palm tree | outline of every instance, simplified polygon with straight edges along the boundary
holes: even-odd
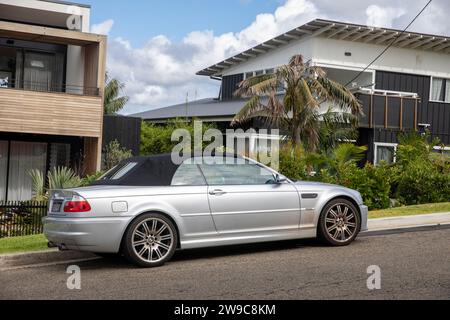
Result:
[[[367,146],[357,146],[353,144],[349,143],[342,143],[335,147],[334,149],[327,152],[317,153],[312,153],[305,156],[305,160],[308,166],[310,166],[316,170],[319,171],[323,169],[327,169],[331,174],[335,175],[339,172],[343,172],[343,168],[351,164],[356,164],[365,158],[365,154],[367,150]]]
[[[114,114],[120,111],[125,106],[129,99],[127,96],[119,96],[124,88],[126,86],[117,79],[111,78],[107,72],[106,74],[106,83],[104,97],[104,114]]]
[[[335,123],[339,121],[347,125],[356,126],[358,115],[362,114],[362,106],[353,94],[342,85],[327,78],[325,71],[318,67],[312,66],[310,61],[305,63],[302,55],[296,55],[291,58],[290,63],[277,69],[276,73],[257,76],[247,79],[240,83],[235,95],[242,97],[249,98],[249,100],[240,112],[234,117],[233,124],[244,122],[254,117],[264,117],[269,125],[286,129],[294,145],[304,145],[308,151],[316,151],[320,143],[320,131],[324,118]],[[330,107],[325,114],[321,113],[320,108],[325,102],[342,109],[339,112]],[[280,89],[285,91],[284,97],[278,97]]]

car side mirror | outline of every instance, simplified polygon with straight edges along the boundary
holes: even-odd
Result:
[[[282,177],[278,174],[275,175],[275,180],[276,184],[282,184],[288,181],[287,180],[285,177]]]

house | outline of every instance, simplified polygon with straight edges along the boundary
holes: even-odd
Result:
[[[103,127],[103,93],[105,77],[106,36],[89,33],[90,7],[86,5],[52,0],[0,0],[0,200],[29,200],[31,196],[31,180],[28,173],[31,169],[39,169],[45,172],[52,167],[61,166],[71,166],[81,173],[93,173],[100,169]]]
[[[398,141],[398,134],[403,131],[414,130],[421,131],[428,129],[433,137],[438,137],[445,145],[450,145],[450,38],[442,36],[380,28],[320,19],[316,19],[196,73],[221,82],[219,98],[196,101],[137,114],[146,121],[161,122],[177,117],[197,118],[215,122],[221,127],[229,127],[230,121],[245,103],[233,94],[240,82],[251,76],[272,73],[279,66],[287,63],[294,54],[301,54],[315,65],[322,67],[327,73],[329,78],[347,86],[357,94],[363,105],[365,116],[360,119],[359,144],[368,146],[367,160],[376,163],[382,160],[390,162],[395,161],[395,152]],[[395,44],[369,67],[369,64],[397,37]],[[262,124],[253,122],[253,126],[256,130]]]

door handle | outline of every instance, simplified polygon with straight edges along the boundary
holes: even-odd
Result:
[[[216,190],[212,190],[208,193],[211,195],[220,196],[226,194],[226,192],[222,190],[218,189],[214,189]]]

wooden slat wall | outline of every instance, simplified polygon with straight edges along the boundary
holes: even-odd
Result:
[[[7,132],[40,134],[69,136],[92,137],[101,138],[103,117],[102,97],[98,97],[82,96],[57,93],[46,93],[0,88],[0,131]]]

